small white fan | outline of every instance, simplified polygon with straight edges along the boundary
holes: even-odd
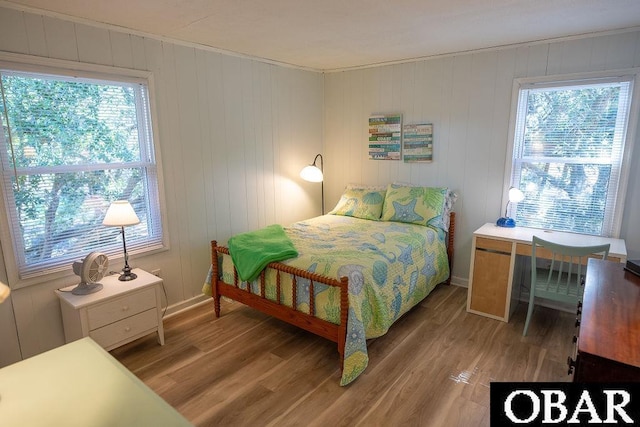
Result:
[[[78,286],[74,288],[71,292],[76,295],[84,295],[99,291],[103,288],[102,284],[98,283],[105,275],[107,271],[109,263],[108,257],[104,254],[99,252],[90,252],[84,259],[74,262],[72,267],[74,273],[80,277],[81,281]]]

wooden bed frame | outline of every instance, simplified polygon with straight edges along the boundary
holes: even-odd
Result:
[[[211,244],[212,276],[212,295],[216,317],[220,317],[220,302],[222,295],[327,339],[337,343],[341,370],[343,366],[346,337],[348,308],[348,280],[345,276],[339,280],[292,267],[279,262],[271,262],[259,275],[260,294],[253,294],[250,289],[243,289],[238,286],[240,282],[237,271],[234,266],[234,285],[229,285],[220,279],[218,259],[218,254],[229,254],[229,248],[217,245],[217,241],[213,240]],[[309,295],[314,295],[314,282],[336,287],[340,289],[340,324],[331,323],[316,316],[314,298],[310,298],[309,314],[299,311],[293,307],[297,307],[297,293],[296,278],[304,278],[310,281]],[[292,307],[275,302],[265,297],[265,272],[267,268],[276,270],[276,295],[277,301],[281,301],[281,274],[288,274],[292,276],[292,294],[293,302]],[[455,212],[450,212],[450,226],[447,235],[447,252],[450,270],[450,275],[445,284],[450,284],[452,268],[455,227]]]

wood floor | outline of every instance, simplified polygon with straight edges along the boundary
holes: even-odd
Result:
[[[428,426],[489,426],[489,384],[493,381],[568,381],[566,359],[571,353],[574,315],[536,306],[527,338],[521,337],[527,304],[520,304],[509,324],[465,312],[466,288],[440,285],[418,306],[398,321],[385,336],[369,342],[369,367],[355,382],[345,387],[338,386],[340,374],[336,345],[237,303],[223,300],[221,318],[215,319],[212,303],[207,303],[165,320],[166,345],[161,348],[153,334],[112,351],[113,355],[171,405],[197,426],[362,426],[379,425]]]

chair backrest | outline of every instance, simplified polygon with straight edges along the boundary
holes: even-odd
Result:
[[[583,270],[586,270],[587,259],[591,257],[606,259],[609,253],[610,244],[591,246],[568,246],[547,241],[534,236],[532,242],[531,270],[532,288],[537,296],[565,301],[576,300],[582,295]],[[550,260],[550,264],[543,277],[537,277],[540,273],[537,260],[541,250],[546,252],[543,257]]]

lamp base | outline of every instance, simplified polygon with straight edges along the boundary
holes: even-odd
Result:
[[[129,281],[133,280],[137,278],[137,275],[133,273],[127,273],[129,274],[124,273],[123,274],[119,276],[118,280],[123,281]]]
[[[502,227],[509,228],[513,228],[517,225],[514,219],[509,217],[502,217],[497,220],[496,225]]]
[[[136,274],[131,272],[131,268],[128,266],[122,269],[123,273],[118,278],[119,281],[129,281],[133,280],[137,278]]]

